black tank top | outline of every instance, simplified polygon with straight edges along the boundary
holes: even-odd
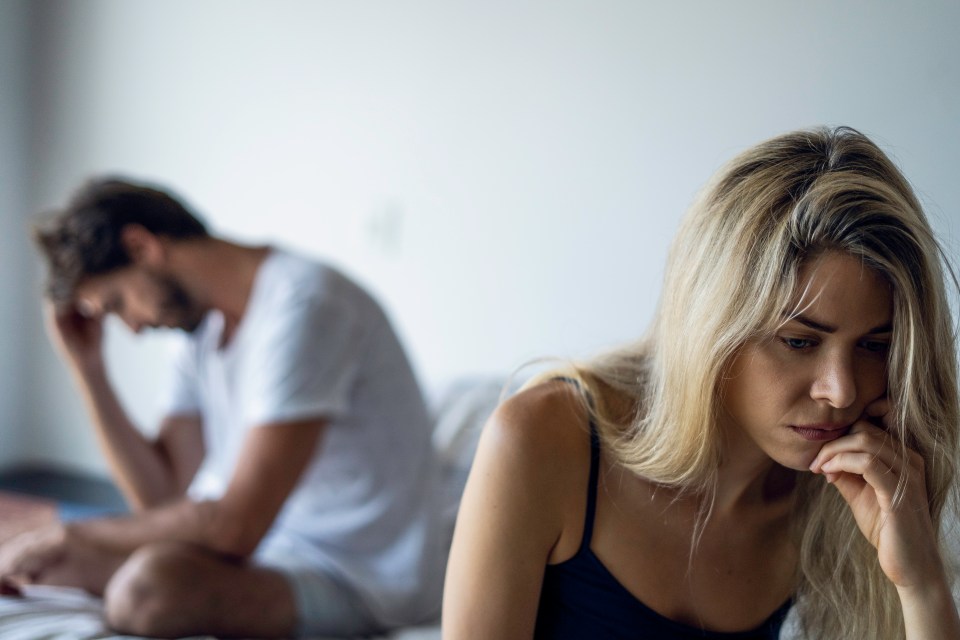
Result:
[[[587,507],[583,537],[578,552],[565,562],[546,566],[536,622],[535,638],[545,640],[604,640],[608,639],[669,640],[772,640],[778,639],[781,626],[791,605],[790,600],[781,606],[757,629],[741,632],[722,632],[708,631],[671,620],[647,607],[622,586],[590,549],[595,514],[600,460],[600,443],[595,427],[591,421],[591,458]]]

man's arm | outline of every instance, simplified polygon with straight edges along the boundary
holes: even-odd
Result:
[[[113,477],[133,510],[139,511],[165,504],[182,496],[191,479],[198,469],[204,453],[200,417],[196,416],[171,416],[164,420],[156,440],[152,440],[143,435],[127,416],[108,380],[105,369],[84,371],[80,380],[85,402],[92,417],[98,442],[108,461]]]
[[[195,544],[224,555],[243,557],[252,553],[268,530],[312,458],[324,430],[325,422],[319,418],[266,425],[252,429],[246,439],[234,474],[223,497],[217,500],[197,502],[184,499],[128,517],[77,522],[70,525],[75,536],[122,553],[128,553],[145,544],[157,541],[174,541]]]
[[[245,441],[235,472],[223,497],[219,500],[196,502],[183,498],[174,502],[125,517],[79,521],[57,526],[55,531],[30,532],[0,547],[0,582],[50,584],[79,587],[101,594],[113,572],[128,555],[141,546],[154,542],[179,542],[196,545],[225,556],[244,557],[251,554],[270,527],[310,461],[324,431],[325,421],[320,418],[265,425],[251,430]]]
[[[60,309],[48,304],[47,315],[48,333],[68,364],[76,380],[93,421],[98,442],[108,461],[114,478],[134,510],[141,510],[168,502],[182,495],[187,483],[196,471],[203,454],[199,417],[188,416],[167,418],[156,441],[145,437],[129,418],[119,401],[109,380],[102,352],[103,330],[102,318],[82,314],[74,305]]]
[[[173,415],[166,418],[161,424],[160,430],[154,445],[161,453],[167,464],[170,472],[174,499],[184,496],[191,482],[202,464],[205,454],[202,426],[202,421],[199,416],[185,415]],[[158,503],[148,506],[160,506]]]

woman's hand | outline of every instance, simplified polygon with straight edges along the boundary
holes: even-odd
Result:
[[[923,460],[917,452],[902,448],[890,435],[890,402],[884,398],[867,405],[864,418],[854,424],[849,434],[824,445],[811,467],[812,472],[825,474],[827,481],[834,484],[850,507],[862,533],[877,550],[882,570],[898,589],[920,587],[927,581],[940,578],[943,574],[943,565],[937,549],[935,529],[929,512]],[[894,499],[900,487],[903,494]],[[879,427],[870,420],[878,422],[885,428]]]
[[[864,418],[854,424],[849,434],[825,445],[811,465],[812,472],[825,474],[827,481],[835,485],[849,506],[862,533],[877,550],[881,568],[897,589],[902,607],[907,640],[946,640],[960,637],[960,616],[949,587],[943,562],[939,554],[935,527],[929,512],[923,460],[917,452],[904,448],[890,436],[891,425],[890,404],[885,398],[867,405]]]

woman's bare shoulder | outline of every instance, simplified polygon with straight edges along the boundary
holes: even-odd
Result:
[[[484,430],[491,432],[487,435],[500,445],[517,449],[521,455],[543,460],[553,460],[580,455],[589,445],[589,419],[587,407],[578,388],[572,383],[562,380],[550,380],[523,390],[502,403],[491,417]]]
[[[444,637],[532,637],[544,569],[560,548],[567,549],[583,526],[574,522],[571,514],[584,508],[575,504],[577,496],[585,491],[573,491],[579,484],[586,488],[589,460],[586,412],[574,386],[563,382],[548,382],[526,389],[500,404],[484,428],[459,511],[449,562],[444,600]]]

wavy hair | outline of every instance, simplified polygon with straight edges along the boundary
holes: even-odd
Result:
[[[156,187],[131,182],[115,177],[104,177],[90,180],[76,192],[65,207],[33,230],[34,240],[49,266],[46,294],[55,302],[62,303],[71,300],[79,284],[88,277],[110,272],[129,265],[131,258],[122,240],[123,230],[129,225],[140,225],[152,233],[178,239],[207,238],[209,233],[204,223],[173,195]]]
[[[947,277],[955,286],[958,282],[910,186],[893,162],[867,137],[851,128],[801,130],[765,141],[734,158],[706,186],[683,221],[670,252],[659,308],[648,334],[638,342],[573,367],[594,401],[593,413],[606,445],[621,465],[641,477],[702,496],[702,518],[709,517],[723,452],[719,428],[721,380],[733,356],[747,340],[773,333],[793,311],[801,266],[825,252],[836,251],[854,256],[890,282],[893,300],[893,333],[889,354],[887,394],[896,410],[891,431],[899,447],[915,449],[924,459],[930,515],[937,526],[952,490],[957,469],[960,426],[955,339],[946,289]],[[799,557],[796,598],[802,629],[811,638],[903,638],[903,621],[895,590],[880,568],[876,551],[858,530],[851,512],[838,492],[811,474],[799,474],[794,526]],[[604,404],[598,381],[633,400],[637,410],[626,420]]]

